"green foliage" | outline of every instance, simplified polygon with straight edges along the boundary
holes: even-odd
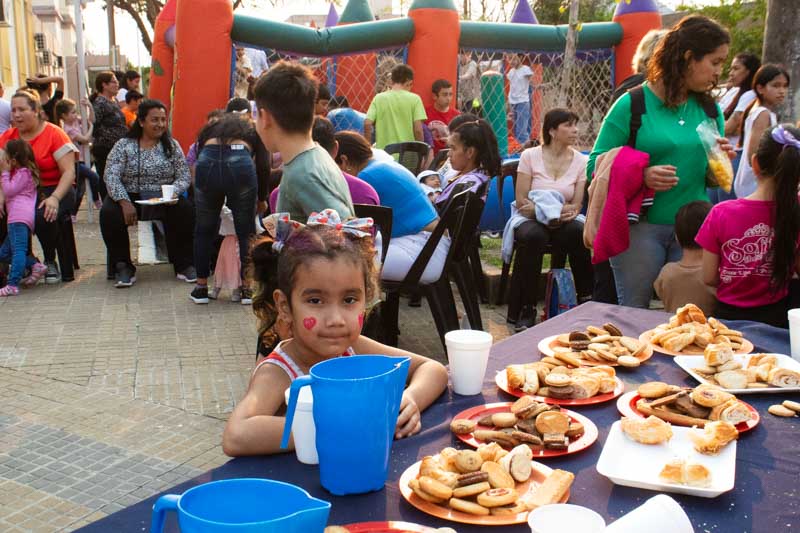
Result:
[[[685,11],[704,15],[714,19],[727,28],[731,35],[732,42],[729,56],[730,60],[737,54],[743,52],[753,53],[760,57],[763,49],[764,27],[767,9],[767,0],[719,0],[719,5],[702,6],[694,5],[682,5],[677,8],[678,11]]]
[[[560,2],[556,0],[533,0],[532,7],[537,18],[540,24],[567,24],[569,20],[569,2]],[[599,22],[611,20],[616,6],[615,0],[580,0],[579,5],[579,20],[583,22]]]

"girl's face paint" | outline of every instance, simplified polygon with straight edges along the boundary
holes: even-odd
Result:
[[[311,330],[315,327],[317,322],[316,318],[312,317],[307,317],[303,319],[303,325],[306,329],[310,331]]]
[[[360,313],[358,317],[359,327],[363,328],[364,320],[364,313]]]

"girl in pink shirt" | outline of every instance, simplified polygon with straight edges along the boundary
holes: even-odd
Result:
[[[703,249],[703,281],[708,285],[717,287],[717,314],[718,318],[753,320],[787,328],[788,286],[794,273],[800,271],[798,248],[800,233],[800,205],[798,201],[798,184],[800,180],[800,130],[787,123],[766,130],[750,163],[757,179],[757,187],[754,193],[743,198],[723,202],[714,206],[697,235],[696,241]]]
[[[7,213],[8,234],[0,249],[0,262],[11,263],[7,286],[0,288],[0,297],[13,296],[18,295],[20,282],[26,285],[35,284],[46,272],[47,268],[28,253],[29,236],[33,232],[39,176],[33,151],[30,145],[22,139],[8,141],[5,147],[5,154],[0,155],[0,217]],[[26,268],[31,268],[31,275],[23,280],[22,276]]]

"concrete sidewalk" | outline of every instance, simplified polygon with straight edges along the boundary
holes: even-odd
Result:
[[[170,265],[139,266],[136,286],[122,291],[105,279],[105,250],[97,224],[85,223],[86,213],[82,212],[75,231],[81,264],[74,282],[39,286],[23,291],[19,297],[0,299],[0,532],[36,532],[71,531],[226,462],[220,443],[225,420],[245,390],[255,358],[256,321],[249,306],[220,300],[203,307],[195,305],[187,298],[192,286],[176,280]],[[410,308],[401,302],[400,347],[441,360],[444,354],[427,307]],[[484,326],[498,341],[508,335],[503,309],[482,308]]]

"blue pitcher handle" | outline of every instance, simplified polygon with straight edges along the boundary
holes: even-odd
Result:
[[[171,494],[162,496],[154,503],[151,522],[150,533],[162,533],[167,511],[176,511],[177,513],[180,496]]]
[[[311,385],[312,381],[312,377],[307,375],[298,378],[293,381],[290,387],[290,391],[289,402],[287,406],[284,429],[281,444],[281,448],[283,449],[287,448],[297,401],[299,396],[299,391],[302,387]]]

